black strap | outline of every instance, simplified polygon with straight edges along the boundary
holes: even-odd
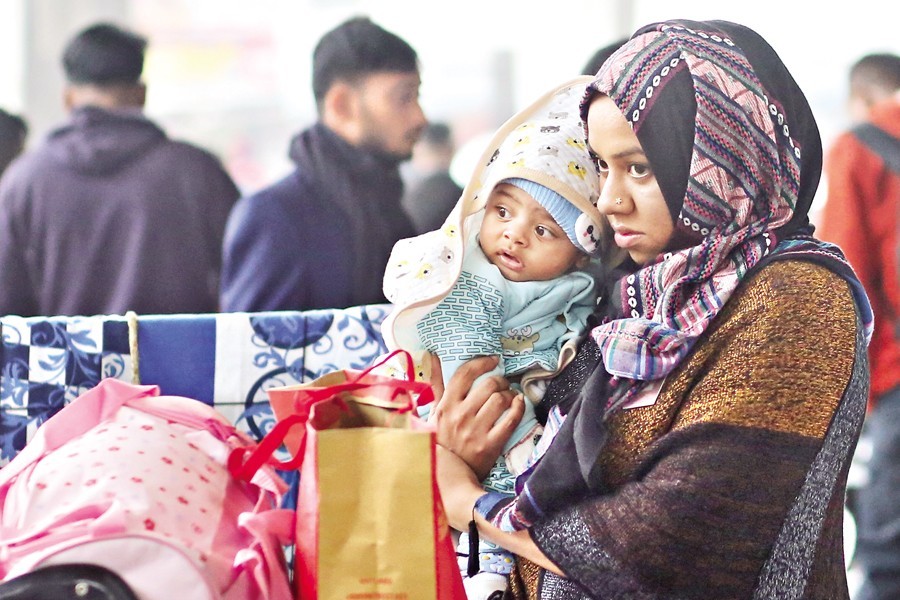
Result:
[[[473,518],[469,523],[468,527],[469,543],[468,558],[466,575],[470,578],[475,576],[480,570],[479,535],[476,522]]]
[[[66,563],[39,568],[3,582],[0,586],[0,600],[70,600],[76,598],[83,600],[138,600],[137,596],[120,575],[105,567],[91,564]]]
[[[851,131],[858,139],[881,158],[884,162],[888,169],[900,175],[900,140],[889,133],[878,127],[869,123],[865,123],[854,127]]]

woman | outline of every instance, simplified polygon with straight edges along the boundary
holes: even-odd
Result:
[[[775,52],[758,34],[734,23],[673,21],[643,27],[603,65],[581,104],[588,140],[604,182],[599,207],[634,264],[612,287],[574,361],[550,386],[544,400],[552,443],[514,498],[482,493],[476,479],[491,462],[523,409],[499,380],[468,388],[492,360],[456,373],[437,408],[440,489],[451,525],[464,530],[472,521],[480,534],[518,555],[515,592],[521,598],[848,598],[843,556],[842,511],[847,468],[863,416],[868,384],[866,345],[871,333],[871,312],[865,295],[837,247],[813,239],[807,215],[821,171],[821,141],[807,101]]]

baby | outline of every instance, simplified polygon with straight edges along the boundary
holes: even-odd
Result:
[[[456,207],[440,230],[396,243],[385,274],[385,294],[396,305],[381,329],[389,347],[406,349],[416,358],[421,378],[428,379],[429,353],[439,356],[444,384],[463,363],[477,356],[498,355],[500,360],[492,374],[503,375],[525,393],[526,413],[483,485],[490,491],[515,493],[516,479],[535,459],[535,446],[543,431],[534,414],[534,405],[542,395],[542,382],[557,373],[570,358],[575,339],[582,333],[596,298],[594,276],[583,269],[596,270],[601,217],[594,204],[599,194],[599,181],[586,147],[578,107],[585,77],[555,89],[509,120],[495,135]],[[464,580],[469,598],[490,598],[506,589],[513,557],[483,540],[479,547],[479,573]],[[461,569],[467,570],[468,537],[462,533],[459,546]]]

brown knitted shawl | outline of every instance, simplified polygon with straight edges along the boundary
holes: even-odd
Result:
[[[829,270],[808,262],[785,261],[769,264],[742,285],[692,352],[665,382],[655,405],[622,411],[611,420],[611,438],[602,459],[610,492],[537,524],[530,530],[538,546],[569,576],[564,580],[521,560],[512,587],[517,598],[739,599],[760,598],[833,599],[848,598],[843,554],[842,521],[846,473],[864,413],[868,378],[865,345],[848,284]]]

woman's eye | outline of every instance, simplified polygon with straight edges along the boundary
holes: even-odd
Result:
[[[629,173],[632,177],[637,178],[643,178],[653,174],[649,166],[645,164],[633,164],[629,166]]]
[[[606,161],[599,157],[595,155],[594,162],[596,167],[599,173],[604,174],[609,171],[609,167]]]

